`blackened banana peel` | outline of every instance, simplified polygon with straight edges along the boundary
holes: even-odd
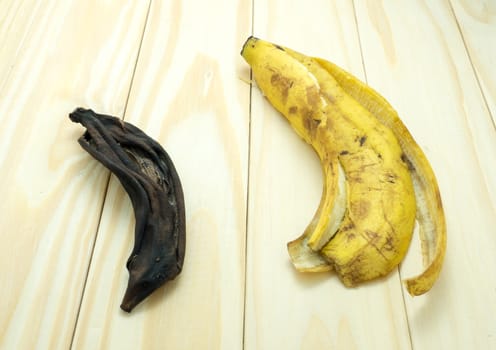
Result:
[[[74,122],[81,124],[88,130],[77,140],[86,151],[116,175],[131,199],[136,221],[134,247],[126,265],[129,272],[129,282],[121,306],[124,311],[128,312],[166,282],[175,278],[182,270],[185,252],[185,213],[183,192],[180,180],[171,159],[162,147],[138,128],[113,116],[98,114],[89,109],[78,108],[68,116]]]

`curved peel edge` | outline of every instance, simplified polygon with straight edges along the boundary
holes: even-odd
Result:
[[[336,157],[333,161],[327,162],[323,162],[324,170],[324,188],[321,202],[313,220],[319,220],[314,231],[309,233],[307,244],[314,252],[319,252],[322,248],[337,232],[343,220],[347,207],[347,201],[346,178],[344,171],[338,159]]]
[[[425,268],[422,273],[414,277],[403,280],[409,293],[414,297],[425,293],[430,290],[439,276],[445,255],[447,240],[445,218],[438,186],[434,173],[426,157],[405,126],[394,109],[381,95],[364,83],[339,67],[332,63],[323,59],[315,58],[318,63],[332,75],[345,91],[376,116],[379,121],[391,129],[399,141],[405,156],[404,160],[410,170],[414,184],[417,207],[417,219],[419,223],[423,261]]]
[[[319,254],[308,247],[307,243],[308,237],[304,234],[297,239],[292,241],[287,244],[288,251],[291,258],[292,263],[298,272],[324,272],[333,270],[332,266]]]
[[[312,220],[300,237],[292,241],[287,244],[289,254],[294,267],[301,272],[320,272],[334,270],[327,260],[322,256],[319,251],[334,235],[337,231],[344,217],[347,201],[346,182],[345,173],[336,157],[333,162],[323,162],[324,185],[321,200],[318,208]]]

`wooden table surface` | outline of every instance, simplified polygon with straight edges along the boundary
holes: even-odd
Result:
[[[262,1],[185,1],[1,0],[0,5],[0,349],[469,349],[496,349],[496,4],[495,0],[369,1],[356,0]],[[371,84],[392,103],[430,160],[439,182],[448,225],[447,255],[439,281],[427,295],[411,298],[400,281],[423,270],[416,238],[403,265],[386,278],[349,290],[332,273],[305,275],[295,272],[287,257],[286,242],[300,235],[319,204],[323,178],[317,157],[249,81],[251,73],[239,54],[243,41],[252,34],[334,62]],[[164,146],[174,160],[184,186],[187,222],[187,250],[183,272],[128,315],[118,308],[129,278],[125,265],[133,244],[134,217],[130,201],[117,179],[79,147],[76,141],[84,129],[68,120],[68,113],[80,106],[121,117],[143,129]]]

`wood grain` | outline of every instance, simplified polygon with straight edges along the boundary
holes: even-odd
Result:
[[[240,46],[250,30],[250,1],[222,2],[173,1],[165,2],[153,1],[151,8],[125,119],[138,126],[161,143],[174,161],[183,185],[185,195],[187,226],[186,258],[181,276],[158,291],[129,315],[118,309],[128,278],[125,264],[132,247],[134,219],[129,201],[118,182],[112,179],[104,210],[74,342],[75,348],[107,349],[112,348],[183,349],[238,349],[242,348],[245,253],[246,197],[247,190],[249,85],[238,79],[249,71],[241,69]]]
[[[408,349],[496,349],[496,278],[490,269],[496,265],[496,157],[496,84],[494,72],[496,27],[494,1],[445,0],[427,1],[250,1],[110,1],[0,0],[0,227],[0,349]],[[319,162],[311,148],[298,138],[284,118],[271,107],[255,86],[249,87],[250,71],[238,53],[252,30],[255,35],[337,63],[369,83],[391,102],[432,163],[439,182],[448,224],[448,251],[440,280],[426,296],[410,298],[400,281],[421,271],[420,249],[417,236],[401,269],[386,278],[354,289],[345,288],[332,273],[309,275],[295,272],[289,261],[285,243],[301,234],[317,208],[321,194],[322,176]],[[125,265],[133,244],[134,218],[130,202],[120,183],[76,144],[83,130],[66,117],[77,105],[125,118],[159,141],[173,158],[184,186],[187,217],[187,249],[183,273],[127,315],[118,308],[129,278]]]
[[[494,64],[496,61],[496,1],[487,1],[451,0],[452,7],[462,34],[467,51],[485,97],[485,101],[489,107],[495,126],[496,124],[496,76],[494,73]]]
[[[96,1],[78,2],[27,2],[3,1],[1,14],[2,22],[1,31],[5,34],[1,54],[2,63],[0,97],[0,163],[2,178],[0,213],[0,245],[4,248],[0,258],[0,284],[2,288],[0,302],[0,347],[7,349],[67,349],[71,341],[101,209],[108,173],[80,149],[76,141],[82,131],[70,122],[67,116],[77,105],[87,105],[118,114],[122,112],[125,103],[144,19],[146,7],[139,2],[123,7],[116,2],[98,6]],[[28,18],[23,17],[27,10]]]
[[[485,349],[494,348],[496,344],[496,304],[494,296],[496,281],[494,274],[488,273],[488,266],[496,266],[494,229],[496,222],[494,199],[494,178],[486,176],[496,168],[494,152],[496,145],[496,134],[475,77],[449,4],[444,1],[399,3],[385,0],[379,7],[376,1],[358,2],[357,15],[363,46],[363,56],[369,84],[378,89],[394,106],[430,160],[439,181],[448,227],[448,242],[446,259],[440,279],[426,296],[412,298],[404,292],[413,347],[421,349],[447,348],[454,349],[478,348]],[[401,273],[404,278],[420,272],[420,259],[414,259],[412,253],[403,265]]]
[[[286,247],[287,242],[296,238],[302,233],[318,206],[322,189],[322,172],[317,156],[311,148],[295,134],[285,119],[270,106],[257,88],[252,91],[252,122],[248,235],[246,332],[245,349],[410,349],[410,343],[398,272],[393,273],[385,279],[353,289],[345,288],[333,273],[305,274],[296,272],[290,262]],[[328,1],[316,1],[310,6],[301,2],[272,1],[265,6],[255,4],[254,35],[308,54],[328,58],[359,76],[363,77],[362,62],[352,2]]]

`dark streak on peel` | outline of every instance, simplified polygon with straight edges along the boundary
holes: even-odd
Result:
[[[361,138],[360,136],[359,142],[360,146],[363,146],[367,138],[367,136],[362,136]]]
[[[404,153],[401,154],[401,159],[407,166],[410,172],[415,172],[416,170],[412,163]]]
[[[124,311],[128,312],[166,282],[175,278],[182,270],[185,251],[185,215],[183,191],[179,178],[171,159],[162,147],[138,128],[113,116],[98,114],[88,109],[78,108],[68,116],[74,122],[80,123],[88,130],[77,140],[86,151],[116,175],[131,199],[136,221],[134,247],[126,265],[129,272],[129,282],[121,306]]]

